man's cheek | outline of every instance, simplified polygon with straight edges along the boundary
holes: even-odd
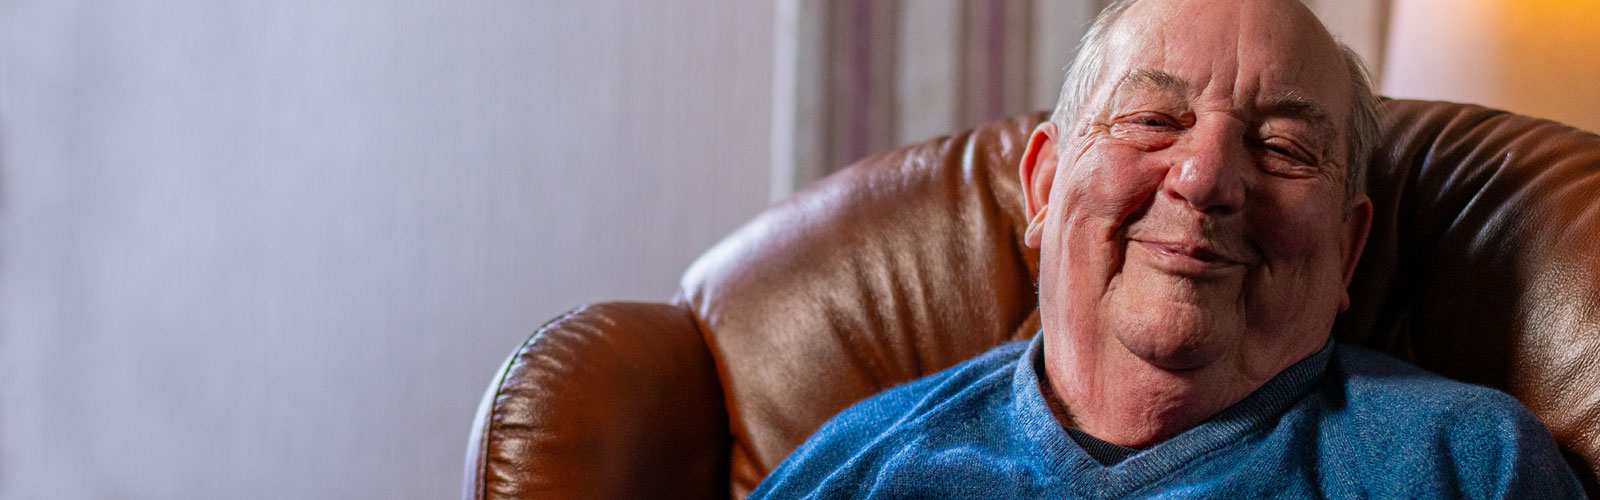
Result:
[[[1126,246],[1122,232],[1129,218],[1142,211],[1159,185],[1159,177],[1139,171],[1137,155],[1129,155],[1117,148],[1089,148],[1058,185],[1064,186],[1057,223],[1061,230],[1063,264],[1071,269],[1063,281],[1070,290],[1096,297],[1103,292],[1115,275],[1119,273],[1125,258]]]
[[[1278,260],[1302,266],[1309,266],[1322,253],[1338,248],[1337,241],[1342,234],[1343,218],[1338,204],[1301,196],[1297,193],[1285,193],[1263,190],[1253,193],[1256,205],[1249,213],[1249,223],[1254,241],[1263,253]]]
[[[1161,173],[1141,167],[1138,155],[1118,150],[1095,150],[1087,153],[1079,164],[1080,168],[1074,173],[1081,178],[1071,179],[1075,188],[1068,203],[1071,208],[1095,219],[1118,225],[1147,205],[1159,188]]]

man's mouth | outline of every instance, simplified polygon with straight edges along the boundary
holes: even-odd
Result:
[[[1208,245],[1177,242],[1131,240],[1155,256],[1158,266],[1176,274],[1203,276],[1246,266],[1243,259],[1229,256]]]

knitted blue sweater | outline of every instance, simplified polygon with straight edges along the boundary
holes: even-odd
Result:
[[[1075,439],[1054,419],[1039,389],[1040,336],[1009,344],[944,371],[879,394],[834,417],[763,482],[750,498],[1557,498],[1583,498],[1583,492],[1545,427],[1512,397],[1492,389],[1449,381],[1376,352],[1332,343],[1282,372],[1255,392],[1199,426],[1153,446],[1101,462],[1079,444],[1087,435]],[[1110,443],[1084,443],[1100,452]]]

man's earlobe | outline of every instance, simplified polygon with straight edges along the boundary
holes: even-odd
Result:
[[[1037,249],[1041,246],[1043,226],[1047,217],[1049,196],[1055,174],[1058,157],[1056,153],[1056,142],[1057,129],[1054,123],[1046,121],[1035,128],[1028,141],[1026,150],[1019,167],[1019,179],[1023,193],[1024,215],[1028,222],[1023,241],[1028,247]]]
[[[1346,222],[1347,237],[1343,267],[1343,283],[1345,292],[1339,309],[1342,313],[1350,306],[1349,287],[1353,279],[1353,273],[1359,262],[1369,235],[1373,211],[1372,203],[1367,195],[1361,194],[1353,201]]]
[[[1042,231],[1048,211],[1047,207],[1038,211],[1034,217],[1029,218],[1024,237],[1024,242],[1027,247],[1037,249],[1041,248],[1042,238]]]

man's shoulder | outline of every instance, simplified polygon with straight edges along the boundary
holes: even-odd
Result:
[[[850,407],[828,421],[777,468],[751,496],[757,498],[776,491],[810,491],[806,496],[831,497],[828,489],[842,485],[857,487],[867,477],[846,477],[863,473],[870,476],[910,448],[929,445],[924,438],[947,434],[940,432],[928,433],[954,421],[966,421],[965,415],[983,414],[1006,401],[1017,364],[1027,346],[1027,341],[1006,343],[949,368],[877,394]]]
[[[818,438],[832,434],[834,438],[876,436],[899,427],[908,427],[950,406],[980,404],[1008,388],[1017,363],[1028,344],[1024,340],[1000,345],[978,356],[940,371],[889,389],[859,402],[834,417],[817,434]]]
[[[1552,436],[1537,417],[1512,396],[1493,388],[1447,379],[1379,352],[1341,344],[1335,353],[1322,390],[1324,410],[1319,420],[1325,446],[1338,453],[1331,459],[1386,488],[1408,485],[1441,491],[1455,489],[1476,497],[1518,492],[1549,491],[1552,499],[1575,496],[1576,481],[1564,464]]]
[[[1507,417],[1533,417],[1523,405],[1510,395],[1496,389],[1449,379],[1377,351],[1345,344],[1338,344],[1329,374],[1336,376],[1351,404],[1366,406],[1381,406],[1388,410],[1413,414],[1420,413],[1438,416],[1459,412],[1483,414],[1497,414]]]
[[[1355,346],[1339,345],[1328,374],[1338,385],[1341,406],[1358,421],[1389,432],[1408,433],[1421,438],[1417,433],[1446,434],[1453,440],[1495,439],[1522,434],[1516,432],[1504,433],[1518,427],[1546,433],[1541,422],[1514,397],[1496,389],[1449,379],[1379,352]]]

